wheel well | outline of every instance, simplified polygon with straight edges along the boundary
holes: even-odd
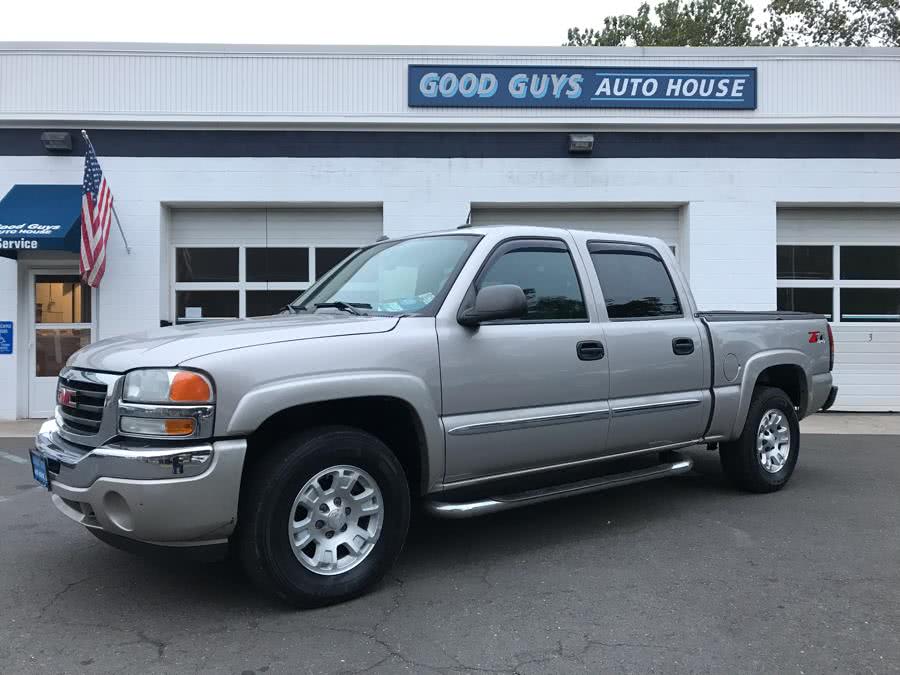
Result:
[[[799,365],[783,364],[766,368],[759,376],[756,383],[757,386],[770,386],[782,389],[787,395],[798,411],[798,415],[802,418],[806,410],[808,397],[806,375]]]
[[[295,406],[276,412],[265,420],[249,438],[244,475],[249,475],[247,469],[262,458],[274,440],[285,435],[286,430],[297,431],[318,426],[339,425],[355,427],[372,434],[388,446],[397,457],[403,467],[412,493],[423,492],[427,481],[427,447],[420,419],[410,404],[396,397],[358,397],[354,398],[332,400]]]

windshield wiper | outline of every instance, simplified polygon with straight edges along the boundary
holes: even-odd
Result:
[[[291,314],[308,311],[306,307],[298,305],[290,304],[286,304],[279,308],[277,314],[282,314],[286,313]]]
[[[356,308],[369,309],[373,307],[367,303],[350,303],[338,300],[336,301],[321,303],[317,303],[314,305],[316,309],[323,308],[334,308],[359,316],[364,315]]]

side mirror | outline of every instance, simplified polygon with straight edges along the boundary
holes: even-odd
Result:
[[[527,303],[524,291],[517,285],[497,285],[483,288],[476,295],[474,307],[470,307],[459,314],[458,321],[461,325],[469,327],[476,327],[483,322],[510,319],[516,319],[524,317],[527,313]]]

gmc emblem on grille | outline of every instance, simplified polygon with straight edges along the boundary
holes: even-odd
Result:
[[[57,391],[57,404],[64,406],[74,406],[74,401],[75,393],[73,390],[63,387],[59,387]]]

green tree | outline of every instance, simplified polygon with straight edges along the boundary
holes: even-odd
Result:
[[[569,28],[567,45],[572,46],[778,46],[816,45],[839,46],[900,46],[900,0],[827,0],[827,4],[822,0],[771,0],[765,11],[765,21],[757,25],[752,6],[745,0],[663,0],[653,8],[654,18],[647,2],[642,3],[634,15],[609,16],[604,19],[603,28]]]
[[[846,46],[900,46],[900,0],[832,0],[826,4],[820,0],[772,0],[766,9],[767,19],[761,29],[759,40],[766,44],[792,46],[803,45]]]

